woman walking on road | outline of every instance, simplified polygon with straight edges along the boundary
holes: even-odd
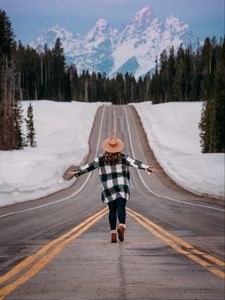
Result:
[[[117,233],[120,241],[124,241],[124,233],[126,229],[126,204],[130,194],[129,182],[130,180],[129,166],[139,169],[145,170],[149,173],[158,172],[155,168],[147,165],[142,162],[132,158],[122,152],[124,144],[121,140],[115,137],[112,137],[105,140],[102,145],[104,150],[104,154],[96,157],[93,161],[72,172],[68,172],[68,175],[72,177],[75,176],[77,177],[98,168],[99,170],[99,174],[102,190],[102,202],[108,203],[109,211],[109,220],[111,231],[111,243],[117,243]],[[119,225],[116,231],[117,217],[118,215]]]

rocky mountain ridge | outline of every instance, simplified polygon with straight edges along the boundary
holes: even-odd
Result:
[[[126,72],[133,73],[136,78],[145,74],[154,69],[156,57],[165,49],[169,49],[173,45],[176,51],[180,44],[187,45],[192,41],[193,43],[193,37],[189,25],[184,23],[174,16],[169,16],[164,20],[160,20],[154,16],[154,12],[148,4],[134,16],[126,26],[120,30],[111,27],[107,20],[102,18],[98,19],[95,25],[83,36],[67,31],[59,25],[55,25],[44,32],[30,45],[37,49],[42,49],[46,43],[50,49],[54,46],[56,39],[60,38],[63,46],[65,55],[68,63],[74,63],[79,71],[86,69],[90,71],[105,72],[109,77],[113,76],[118,72],[124,73]]]

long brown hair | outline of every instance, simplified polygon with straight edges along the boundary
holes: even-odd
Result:
[[[120,152],[116,153],[112,153],[105,151],[104,155],[103,153],[103,158],[106,163],[106,164],[110,165],[114,165],[118,164],[119,160],[120,160],[121,154]]]

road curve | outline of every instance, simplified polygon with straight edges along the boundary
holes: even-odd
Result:
[[[222,277],[224,272],[224,214],[222,201],[197,196],[178,187],[162,173],[149,176],[144,171],[131,170],[131,197],[128,204],[127,229],[125,243],[109,244],[109,226],[105,213],[95,222],[93,218],[86,222],[90,225],[79,224],[104,208],[100,200],[100,189],[97,171],[81,176],[71,188],[41,199],[11,206],[0,209],[0,280],[22,262],[57,240],[57,247],[43,254],[44,256],[32,266],[30,270],[24,269],[4,282],[0,288],[0,300],[1,298],[1,289],[8,290],[7,299],[196,299],[224,299],[225,291]],[[152,165],[158,165],[148,146],[137,115],[131,106],[102,106],[97,112],[90,138],[90,152],[86,160],[92,160],[96,154],[102,153],[101,142],[116,130],[119,138],[124,139],[126,153]],[[75,228],[73,238],[69,232]],[[67,238],[58,239],[68,233]],[[40,268],[42,261],[48,262]],[[81,233],[76,231],[78,226]]]

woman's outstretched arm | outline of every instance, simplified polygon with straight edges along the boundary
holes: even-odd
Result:
[[[138,169],[141,169],[146,170],[150,173],[154,173],[158,171],[157,169],[152,166],[147,165],[142,162],[127,155],[126,154],[125,158],[128,165]]]
[[[85,165],[81,167],[77,170],[76,171],[75,177],[76,175],[76,177],[82,175],[95,169],[99,167],[99,157],[97,157],[93,160],[95,161],[90,162]]]
[[[99,167],[99,157],[97,157],[93,160],[95,161],[90,162],[76,170],[69,172],[67,172],[69,173],[67,174],[71,176],[72,179],[73,176],[77,177],[93,170]]]

